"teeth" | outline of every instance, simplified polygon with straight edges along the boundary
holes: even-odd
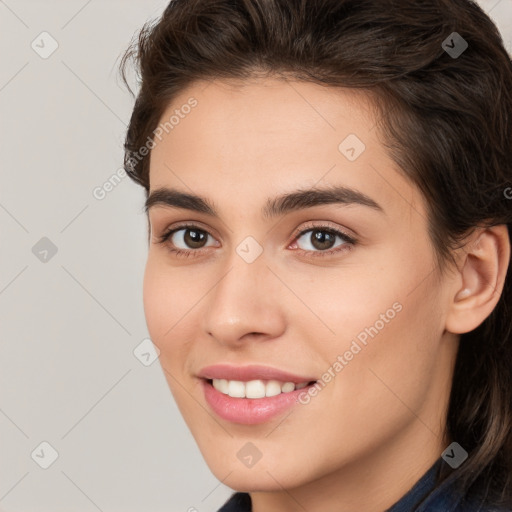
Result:
[[[275,396],[281,393],[285,393],[290,392],[296,389],[301,389],[307,386],[307,382],[296,384],[292,382],[281,382],[274,380],[265,381],[261,380],[254,380],[246,382],[222,379],[213,379],[212,384],[215,389],[232,397],[241,398],[250,398],[252,399]]]
[[[217,384],[216,389],[217,389],[223,393],[226,394],[228,394],[228,381],[225,379],[216,379]]]
[[[281,383],[275,380],[272,380],[267,382],[266,386],[265,395],[266,397],[270,397],[278,395],[282,392],[282,387]]]
[[[266,396],[266,387],[264,382],[260,380],[254,380],[246,383],[245,386],[245,396],[249,398],[261,398]],[[242,382],[242,386],[244,385]]]
[[[295,384],[291,382],[287,382],[283,384],[282,388],[282,392],[284,393],[293,391],[295,388]]]
[[[245,397],[245,385],[243,382],[239,381],[229,381],[228,384],[228,395],[232,397],[238,397],[242,398]]]

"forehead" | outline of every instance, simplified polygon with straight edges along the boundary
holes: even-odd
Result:
[[[348,128],[356,132],[361,139],[368,138],[375,127],[376,105],[367,93],[358,90],[327,87],[309,82],[288,80],[281,78],[255,78],[247,81],[237,80],[216,80],[195,82],[175,97],[162,116],[160,123],[164,123],[181,110],[190,112],[180,116],[179,125],[191,124],[183,122],[188,118],[196,118],[196,124],[203,123],[210,128],[216,126],[212,136],[230,133],[232,140],[241,137],[246,138],[246,134],[271,135],[265,140],[268,144],[272,143],[272,135],[280,134],[281,140],[286,131],[290,135],[301,135],[312,138],[316,132],[332,131],[341,133]],[[172,129],[178,140],[180,131],[177,124]],[[193,100],[198,104],[192,109],[188,109],[187,104]],[[237,131],[239,127],[245,128],[242,132]]]
[[[314,83],[265,78],[248,81],[224,81],[196,82],[176,96],[161,117],[160,125],[165,127],[151,154],[150,189],[172,186],[204,195],[231,198],[254,197],[259,190],[266,198],[278,192],[325,183],[347,186],[375,196],[380,204],[393,204],[403,211],[404,207],[422,208],[419,193],[397,170],[380,139],[377,126],[378,110],[368,95],[361,91],[321,86]]]

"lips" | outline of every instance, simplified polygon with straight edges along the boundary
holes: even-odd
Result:
[[[246,382],[256,380],[274,380],[282,382],[290,382],[297,384],[306,382],[317,381],[316,377],[309,375],[302,375],[295,374],[282,370],[270,367],[258,365],[236,366],[225,364],[218,364],[205,367],[199,372],[198,376],[206,380],[221,379]]]
[[[282,414],[291,407],[298,406],[298,396],[316,383],[315,377],[298,375],[286,371],[264,366],[254,365],[238,367],[226,364],[220,364],[203,368],[198,375],[202,380],[203,395],[211,410],[219,417],[230,422],[248,425],[264,423]],[[280,390],[268,392],[271,387],[277,386],[279,382],[284,383]],[[263,389],[255,391],[254,387]],[[247,394],[254,398],[243,396]]]

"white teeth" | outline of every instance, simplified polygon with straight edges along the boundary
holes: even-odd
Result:
[[[254,380],[246,382],[223,379],[213,379],[212,384],[214,388],[224,394],[237,398],[248,398],[253,399],[276,396],[281,393],[285,393],[290,392],[296,389],[301,389],[307,386],[307,382],[296,384],[292,382],[281,382],[274,380],[265,381],[261,380]]]
[[[228,392],[229,396],[234,397],[238,397],[242,398],[245,397],[245,385],[243,382],[239,381],[228,381]]]
[[[284,393],[293,391],[295,388],[295,384],[291,382],[287,382],[283,384],[282,388],[282,392]]]
[[[225,379],[215,379],[213,382],[214,387],[218,390],[225,394],[228,394],[228,381]]]
[[[260,398],[265,397],[266,391],[264,382],[260,380],[254,380],[246,383],[245,386],[245,397],[250,398]]]
[[[281,387],[281,383],[275,380],[272,380],[267,382],[265,396],[270,397],[278,395],[282,392]]]

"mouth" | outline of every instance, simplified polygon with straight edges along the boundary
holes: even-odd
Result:
[[[300,397],[303,393],[307,393],[310,387],[318,382],[314,377],[295,374],[284,370],[267,366],[257,365],[235,366],[231,364],[218,364],[205,367],[196,376],[200,379],[205,400],[211,411],[220,418],[230,422],[248,425],[264,423],[281,415],[289,408],[301,404]]]
[[[303,393],[308,393],[310,387],[315,385],[318,381],[311,381],[295,383],[289,381],[263,380],[239,381],[224,379],[206,379],[202,378],[201,381],[204,398],[212,413],[219,418],[232,423],[244,425],[253,425],[262,424],[281,417],[286,411],[303,403],[300,398]]]

